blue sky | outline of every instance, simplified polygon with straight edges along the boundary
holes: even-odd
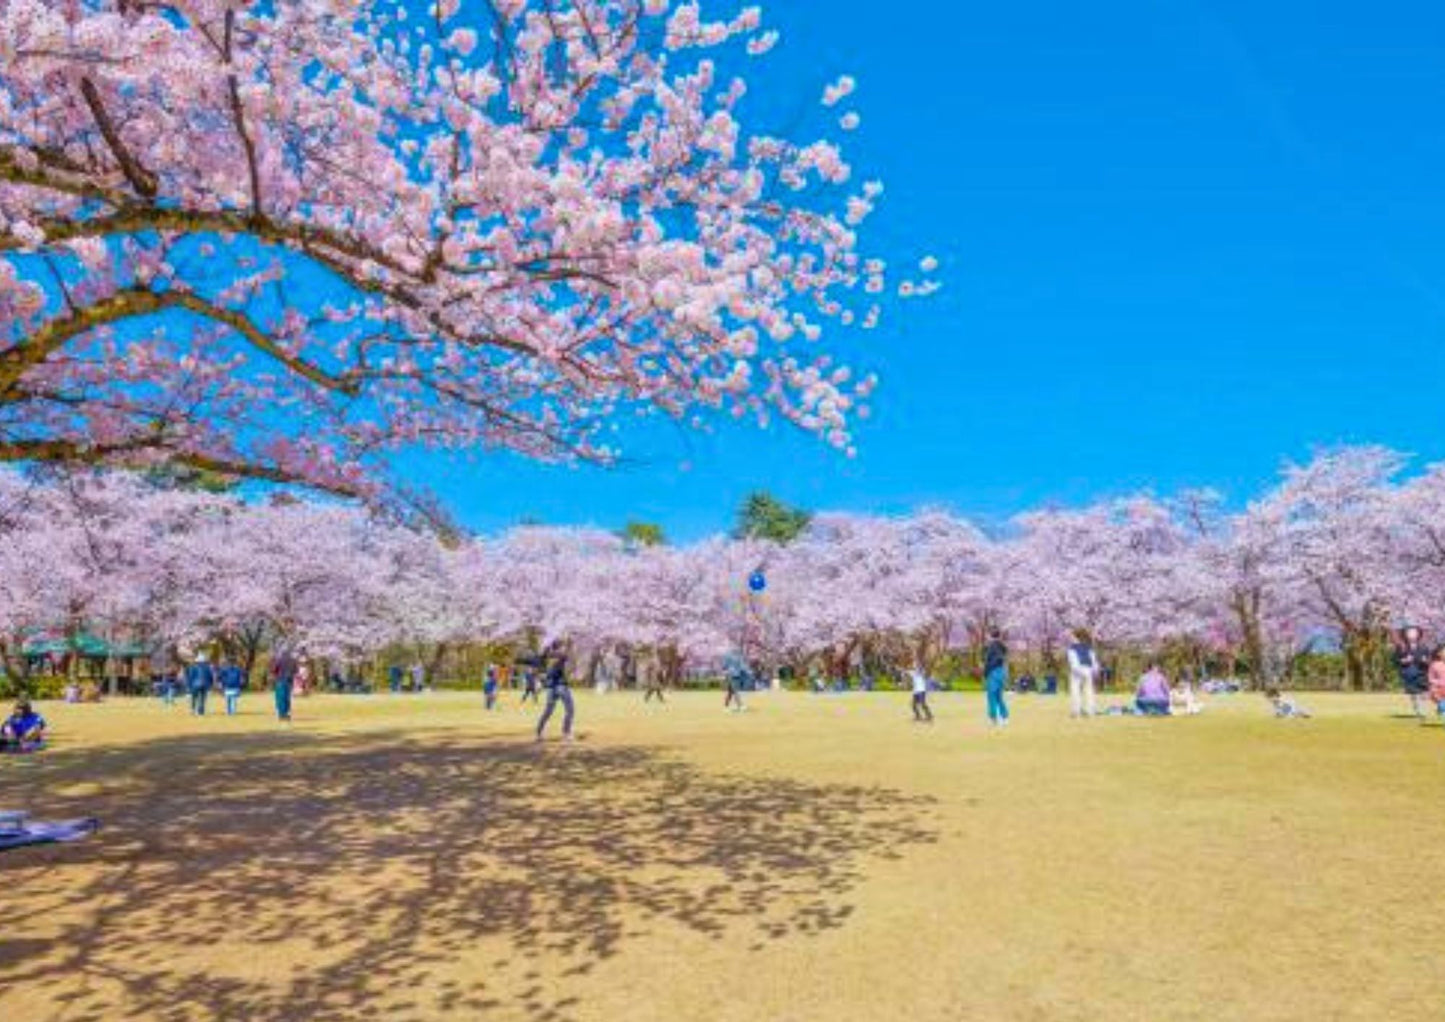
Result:
[[[1071,504],[1126,491],[1212,485],[1239,499],[1267,484],[1284,458],[1305,458],[1314,444],[1383,442],[1434,461],[1445,456],[1445,9],[1423,3],[1184,0],[978,4],[925,0],[887,6],[855,0],[785,1],[764,9],[785,39],[754,71],[752,89],[783,109],[811,103],[834,73],[853,73],[861,83],[853,104],[864,120],[849,149],[858,171],[888,185],[866,245],[898,260],[933,252],[943,260],[944,292],[901,307],[850,356],[882,377],[873,420],[859,425],[859,458],[850,462],[793,430],[726,426],[707,436],[666,429],[635,436],[629,466],[611,470],[530,465],[507,455],[414,459],[407,472],[438,491],[466,525],[491,530],[525,518],[614,526],[631,517],[657,521],[683,540],[727,526],[742,495],[759,487],[814,508],[897,511],[934,503],[991,519],[1037,504]]]

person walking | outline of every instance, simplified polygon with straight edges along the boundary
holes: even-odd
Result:
[[[1007,661],[1008,651],[997,628],[991,628],[988,633],[988,641],[984,650],[984,674],[988,716],[991,726],[1005,727],[1009,718],[1009,712],[1005,699],[1005,688],[1008,680]]]
[[[227,716],[233,716],[237,713],[239,698],[245,683],[245,671],[229,657],[220,669],[219,674],[220,687],[225,701],[225,711]]]
[[[499,682],[495,665],[488,664],[485,670],[482,688],[484,696],[486,710],[491,711],[496,708]]]
[[[744,687],[750,676],[749,668],[741,658],[737,656],[730,658],[725,670],[726,688],[724,708],[740,712],[745,710],[742,694]]]
[[[1409,698],[1413,714],[1423,722],[1425,716],[1423,704],[1429,689],[1430,653],[1423,643],[1421,630],[1414,626],[1408,626],[1402,631],[1393,655],[1394,664],[1399,675],[1402,687]]]
[[[192,663],[185,668],[186,687],[190,697],[190,708],[193,716],[205,716],[207,696],[215,684],[215,671],[204,652],[199,652]]]
[[[545,683],[548,693],[547,701],[536,727],[536,742],[543,741],[545,728],[559,702],[563,707],[562,736],[565,742],[573,740],[573,726],[575,707],[566,672],[567,658],[558,645],[554,644],[549,653],[544,659]]]
[[[1074,643],[1068,648],[1069,690],[1072,717],[1094,716],[1096,708],[1096,683],[1102,667],[1087,631],[1080,629],[1074,632]]]
[[[418,661],[412,665],[411,672],[412,690],[416,693],[420,693],[425,689],[426,673],[424,666]]]
[[[665,703],[665,688],[660,664],[653,661],[649,661],[643,665],[645,691],[644,696],[644,703],[649,702],[655,697],[660,703]]]
[[[929,681],[920,662],[910,669],[908,673],[911,684],[911,706],[914,722],[934,723],[934,718],[928,703]]]
[[[402,667],[398,664],[394,664],[390,666],[388,673],[389,681],[389,688],[392,694],[397,694],[401,691],[403,672]]]
[[[288,723],[291,719],[293,688],[298,668],[297,660],[288,648],[281,648],[271,666],[274,702],[278,720]]]

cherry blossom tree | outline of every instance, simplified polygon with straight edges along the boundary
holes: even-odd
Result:
[[[412,445],[508,448],[539,457],[611,459],[610,429],[628,409],[665,414],[692,424],[713,411],[765,421],[778,415],[846,450],[873,383],[810,347],[826,329],[874,326],[886,294],[926,295],[938,282],[904,280],[890,293],[885,259],[863,253],[857,237],[883,186],[858,179],[835,139],[775,135],[749,121],[748,71],[779,39],[756,8],[681,0],[439,0],[427,9],[401,0],[171,0],[0,0],[0,461],[171,463],[353,494],[375,494],[388,452]],[[825,107],[841,104],[856,86],[844,76],[824,90]],[[856,115],[826,111],[831,132],[856,127]]]

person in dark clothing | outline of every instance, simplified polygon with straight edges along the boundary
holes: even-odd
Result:
[[[215,685],[216,679],[215,668],[208,662],[206,654],[202,652],[197,655],[193,663],[187,666],[185,670],[186,687],[190,697],[191,713],[196,716],[205,716],[206,704],[208,694]]]
[[[291,721],[292,697],[298,666],[297,660],[289,649],[281,649],[271,666],[274,699],[277,716],[280,721],[287,722]]]
[[[388,672],[389,689],[394,694],[400,693],[402,687],[403,671],[402,667],[397,664],[392,664]]]
[[[524,703],[530,700],[534,702],[538,702],[539,689],[537,673],[533,667],[525,666],[523,672],[523,690],[520,702]]]
[[[725,678],[726,688],[724,708],[742,712],[745,708],[741,692],[750,680],[751,675],[747,666],[740,657],[732,657],[725,668]]]
[[[1000,728],[1008,723],[1009,713],[1005,700],[1005,689],[1008,681],[1007,662],[1008,651],[997,628],[992,628],[988,634],[988,641],[984,650],[984,670],[988,717],[991,724]]]
[[[1412,711],[1417,718],[1424,720],[1423,704],[1429,688],[1428,678],[1431,652],[1424,644],[1421,630],[1411,625],[1403,630],[1393,655],[1394,664],[1401,680],[1402,687],[1410,700]]]
[[[564,740],[571,741],[573,737],[573,726],[575,707],[566,672],[567,658],[559,647],[555,646],[545,658],[545,684],[548,694],[547,701],[536,726],[536,741],[543,741],[545,727],[559,702],[564,708],[562,735]]]

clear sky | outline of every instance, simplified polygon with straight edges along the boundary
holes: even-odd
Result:
[[[838,71],[856,75],[862,125],[848,149],[859,174],[882,177],[888,189],[864,244],[896,259],[936,252],[946,286],[937,296],[897,307],[852,359],[882,377],[873,420],[860,425],[854,462],[789,429],[725,425],[709,436],[666,430],[636,437],[627,468],[543,468],[500,454],[464,461],[418,458],[407,471],[439,492],[466,525],[491,530],[524,518],[614,526],[631,517],[657,521],[682,540],[727,526],[742,494],[761,487],[813,508],[894,511],[935,504],[992,519],[1035,504],[1073,504],[1126,491],[1211,485],[1241,499],[1268,482],[1284,458],[1305,458],[1315,444],[1382,442],[1436,461],[1445,456],[1445,8],[1423,2],[1252,0],[1017,0],[1003,5],[940,0],[778,0],[764,10],[785,39],[755,70],[751,86],[783,106],[810,104]]]

